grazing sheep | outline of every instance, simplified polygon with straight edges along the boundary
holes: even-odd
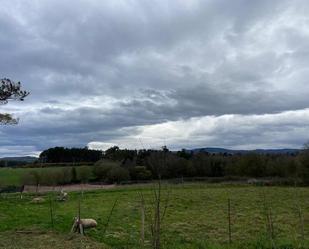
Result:
[[[34,203],[38,203],[36,204],[41,203],[45,202],[45,199],[41,197],[36,197],[34,198],[33,198],[31,202]]]
[[[75,216],[73,225],[71,231],[72,232],[78,232],[82,234],[84,234],[84,229],[90,228],[94,228],[98,225],[97,224],[96,220],[88,218],[86,219],[79,219],[76,217]]]
[[[60,191],[63,196],[66,197],[67,197],[68,193],[67,195],[67,191],[66,193],[63,189]]]
[[[247,183],[252,185],[256,185],[258,182],[258,180],[254,178],[252,179],[248,179]]]
[[[66,201],[68,196],[68,193],[64,191],[62,190],[64,189],[62,189],[59,194],[57,198],[58,201]]]

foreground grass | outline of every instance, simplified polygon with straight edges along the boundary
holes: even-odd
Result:
[[[165,186],[164,196],[170,190],[170,198],[162,229],[162,248],[271,248],[272,243],[276,248],[309,248],[309,188],[273,187],[259,187],[195,184]],[[150,238],[149,219],[151,215],[153,194],[151,186],[143,186],[120,187],[116,189],[85,192],[82,197],[80,193],[70,193],[68,201],[63,203],[53,202],[54,222],[54,230],[56,234],[68,235],[72,224],[72,218],[77,215],[78,199],[82,198],[81,211],[82,217],[95,218],[98,222],[98,228],[87,232],[87,237],[99,243],[108,245],[112,248],[140,248],[140,201],[138,192],[142,192],[146,200],[147,215],[146,220],[146,238],[145,247],[150,248]],[[24,231],[35,229],[41,231],[51,231],[50,213],[48,201],[42,204],[34,204],[30,202],[32,195],[27,195],[21,200],[15,195],[8,195],[7,197],[0,199],[0,234],[6,233],[13,234],[15,230]],[[266,229],[265,203],[271,209],[274,231],[273,243],[269,239]],[[232,244],[228,244],[227,198],[231,198]],[[301,232],[298,206],[301,207],[304,224],[304,241],[301,237]],[[115,200],[119,200],[107,226],[107,220]],[[35,247],[22,247],[26,248],[37,248]],[[44,199],[48,200],[47,194]]]
[[[106,248],[98,243],[86,237],[78,236],[77,235],[71,236],[65,236],[60,234],[49,232],[45,232],[32,230],[30,231],[8,232],[4,233],[0,233],[0,248],[11,249],[35,248],[38,249],[55,249],[53,248],[62,249],[66,249],[70,248],[79,249],[102,249]]]

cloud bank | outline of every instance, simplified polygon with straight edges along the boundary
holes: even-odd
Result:
[[[148,147],[158,147],[166,144],[172,148],[218,146],[233,148],[300,147],[307,139],[309,98],[308,70],[309,54],[309,3],[305,1],[247,1],[243,0],[189,1],[182,0],[134,1],[101,1],[97,0],[47,1],[0,1],[0,55],[0,75],[21,81],[25,89],[32,93],[24,103],[11,103],[1,107],[1,111],[13,113],[21,119],[19,126],[0,126],[0,156],[32,154],[53,146],[87,146],[103,149],[114,144],[124,147],[141,148],[141,141]]]

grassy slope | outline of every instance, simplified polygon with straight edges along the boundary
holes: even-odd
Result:
[[[239,187],[216,185],[193,184],[189,185],[168,186],[171,190],[170,201],[163,227],[163,242],[164,248],[208,248],[207,244],[220,245],[212,248],[227,248],[227,198],[230,197],[232,202],[232,228],[233,248],[264,248],[255,246],[260,243],[269,245],[265,233],[265,218],[263,206],[263,192],[265,193],[266,199],[272,209],[277,248],[280,244],[293,245],[296,249],[300,244],[298,214],[295,204],[298,199],[303,211],[305,228],[305,244],[309,249],[309,188],[269,187]],[[150,187],[138,187],[134,186],[110,190],[85,192],[82,201],[82,216],[94,218],[99,222],[96,230],[88,231],[87,235],[94,240],[105,243],[113,248],[139,248],[140,216],[138,191],[143,190],[149,212],[152,193]],[[22,201],[12,194],[5,199],[0,199],[0,233],[6,231],[37,229],[41,231],[47,231],[51,229],[49,215],[49,203],[39,204],[29,203],[32,196],[28,195]],[[70,193],[70,199],[65,203],[53,203],[55,218],[55,231],[67,235],[72,223],[72,219],[77,213],[79,193]],[[117,198],[118,203],[105,234],[104,231],[107,218],[113,204]],[[149,247],[149,231],[147,222],[146,243]]]

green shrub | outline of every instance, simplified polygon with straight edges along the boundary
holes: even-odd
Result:
[[[113,183],[121,183],[122,181],[126,181],[130,180],[129,172],[128,170],[123,168],[119,166],[115,166],[109,170],[107,174],[107,178],[108,182]]]
[[[91,169],[88,167],[80,167],[77,172],[77,180],[84,183],[89,181],[91,179],[92,173]]]
[[[144,166],[136,166],[130,169],[130,173],[131,179],[138,180],[150,180],[152,176],[152,174],[150,170],[149,170]]]
[[[111,165],[107,165],[99,166],[101,165],[96,165],[95,167],[94,165],[93,171],[94,177],[95,175],[96,180],[102,181],[106,181],[108,177],[108,173],[112,168],[112,166]]]
[[[57,184],[67,184],[71,183],[72,177],[71,173],[71,169],[69,168],[64,168],[60,170],[55,172],[54,174],[54,178],[55,176],[57,180]]]

